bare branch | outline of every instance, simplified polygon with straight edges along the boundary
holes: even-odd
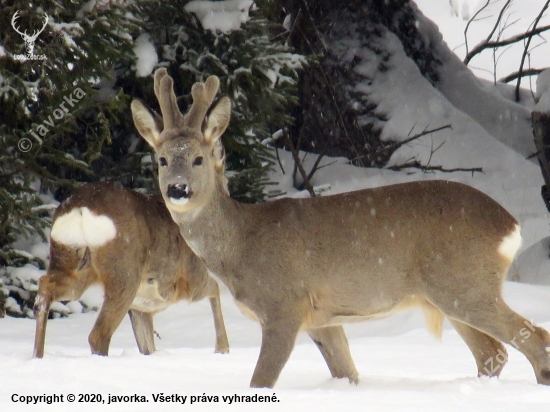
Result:
[[[479,44],[467,54],[463,62],[466,66],[470,62],[473,57],[481,52],[486,49],[491,48],[496,48],[509,45],[534,36],[546,31],[550,30],[550,25],[546,25],[517,35],[504,40],[487,42],[483,42]]]
[[[442,166],[435,166],[423,165],[417,160],[413,160],[400,165],[396,165],[388,167],[387,169],[398,171],[403,169],[412,168],[420,169],[424,172],[431,171],[438,171],[446,173],[459,172],[471,172],[473,176],[475,172],[483,173],[483,169],[481,167],[467,168],[455,168],[447,169]]]
[[[285,141],[288,145],[294,158],[296,167],[297,167],[301,174],[303,179],[303,184],[310,194],[311,197],[316,197],[314,190],[309,180],[299,156],[299,154],[290,138],[287,128],[284,128],[283,133],[284,133]]]
[[[498,16],[494,26],[492,30],[488,36],[487,37],[486,42],[489,42],[499,26],[501,22],[502,18],[504,14],[510,6],[512,1],[513,0],[508,0],[502,8]]]
[[[434,129],[428,130],[425,128],[422,132],[415,135],[402,141],[392,143],[375,152],[374,154],[369,154],[357,157],[350,160],[353,161],[374,156],[381,152],[385,152],[389,150],[393,151],[406,144],[423,136],[431,134],[441,130],[448,129],[452,129],[451,123],[447,125],[443,126]]]
[[[284,169],[279,155],[278,148],[276,147],[275,146],[276,158],[283,174],[284,175],[286,174]]]
[[[536,69],[532,68],[522,71],[521,73],[518,71],[512,73],[500,79],[499,82],[506,83],[508,83],[512,81],[517,79],[520,75],[523,77],[533,76],[539,74],[547,68],[540,69]]]
[[[468,22],[466,25],[464,32],[466,55],[468,55],[468,45],[467,34],[470,24],[475,20],[479,13],[483,11],[490,3],[491,0],[487,0],[486,4],[476,12]]]
[[[298,12],[288,33],[287,39],[285,43],[285,45],[289,46],[288,45],[288,42],[291,37],[298,22],[301,16],[302,11],[301,7],[298,11]]]
[[[515,92],[515,98],[516,102],[520,102],[520,86],[522,77],[521,75],[523,71],[523,67],[527,53],[528,53],[531,40],[534,35],[533,33],[532,35],[528,36],[520,64],[519,71]],[[550,4],[550,0],[547,0],[533,24],[533,28],[530,32],[534,32],[537,30],[537,26],[544,13]],[[550,26],[545,26],[549,28]]]
[[[321,161],[325,154],[323,153],[318,156],[309,174],[308,175],[308,180],[311,180],[315,172],[318,170],[320,161]]]

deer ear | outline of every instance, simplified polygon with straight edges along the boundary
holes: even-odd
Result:
[[[134,99],[131,104],[131,111],[135,126],[140,134],[155,150],[158,148],[160,141],[160,136],[163,126],[161,121],[150,112],[140,100]]]
[[[216,141],[225,131],[229,123],[231,112],[231,101],[226,95],[220,99],[210,111],[203,126],[203,135],[207,143],[211,144],[211,143]]]

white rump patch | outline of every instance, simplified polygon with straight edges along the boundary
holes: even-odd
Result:
[[[68,245],[96,247],[100,246],[112,240],[116,235],[116,228],[112,219],[105,215],[96,215],[86,207],[72,209],[70,212],[57,218],[51,230],[51,238],[57,242]]]
[[[509,261],[513,261],[516,254],[521,245],[522,240],[520,230],[521,232],[520,226],[516,224],[514,231],[505,237],[503,239],[498,248],[498,252],[504,257],[508,259]]]

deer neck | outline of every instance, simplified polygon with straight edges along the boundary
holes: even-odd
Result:
[[[172,213],[173,219],[179,225],[181,234],[194,253],[204,261],[210,273],[219,278],[231,289],[230,278],[227,271],[232,267],[233,256],[237,256],[241,253],[236,248],[241,244],[240,239],[248,215],[242,211],[247,206],[232,200],[219,183],[210,200],[203,206],[187,213]]]

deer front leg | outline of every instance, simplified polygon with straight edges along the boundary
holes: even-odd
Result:
[[[216,336],[215,353],[221,353],[225,354],[229,353],[229,344],[224,322],[221,306],[219,287],[216,282],[213,294],[209,298],[210,303],[213,315]]]
[[[342,378],[347,377],[351,383],[358,384],[358,374],[349,350],[349,345],[342,326],[329,326],[331,327],[317,328],[306,331],[319,349],[325,360],[333,377],[338,378]]]
[[[251,380],[250,387],[261,387],[272,388],[275,384],[294,347],[296,337],[301,326],[301,320],[296,317],[279,318],[277,321],[266,321],[262,326],[262,343],[258,361]]]
[[[131,321],[134,334],[140,353],[147,355],[154,353],[156,349],[154,339],[153,316],[151,313],[142,312],[131,308],[128,312]]]
[[[230,352],[229,344],[224,322],[223,317],[221,310],[221,304],[219,296],[219,292],[218,295],[213,297],[209,298],[210,303],[214,319],[216,338],[215,349],[215,353],[221,353],[226,354]]]

